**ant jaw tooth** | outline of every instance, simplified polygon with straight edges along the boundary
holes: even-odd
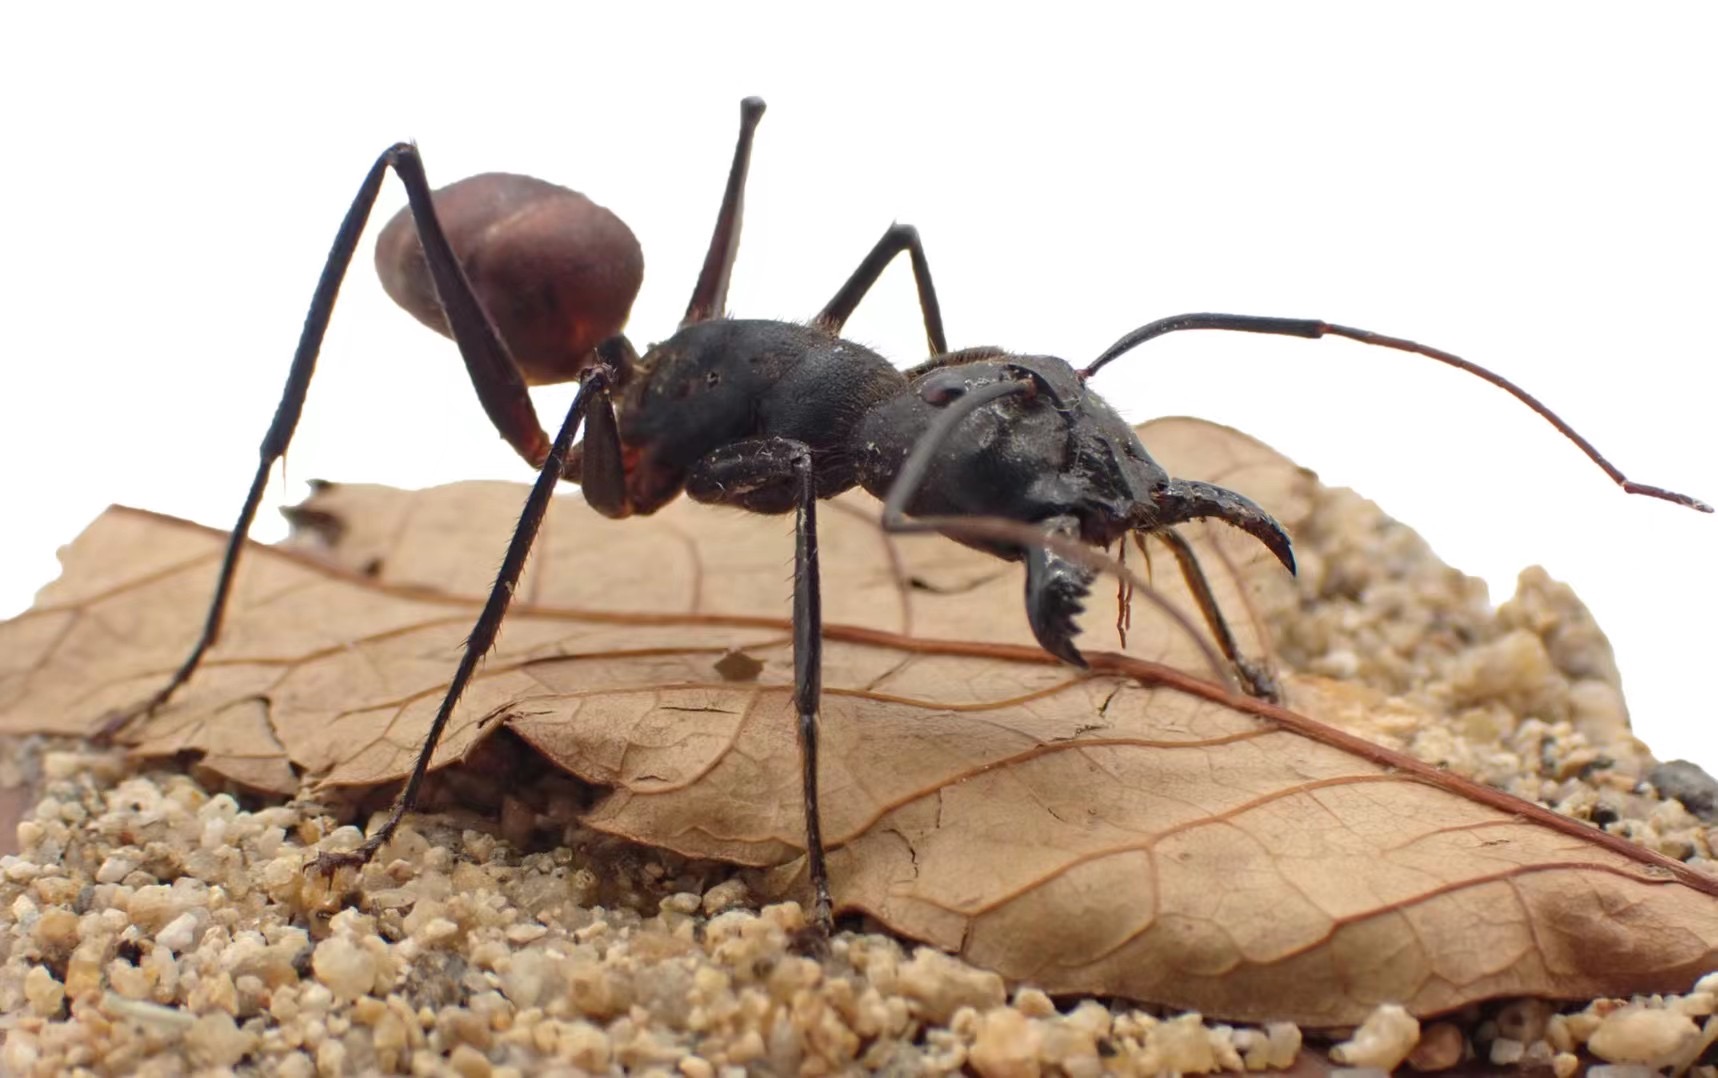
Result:
[[[1029,617],[1036,638],[1045,651],[1068,664],[1084,670],[1090,666],[1072,640],[1082,631],[1075,620],[1075,614],[1083,612],[1083,604],[1076,603],[1058,615],[1052,613],[1050,622],[1044,625]]]
[[[1156,512],[1148,530],[1202,518],[1218,519],[1255,537],[1275,556],[1292,575],[1297,571],[1291,538],[1277,521],[1254,502],[1242,495],[1210,483],[1171,478],[1160,491],[1153,493],[1151,506]]]
[[[1072,641],[1080,631],[1076,618],[1085,611],[1085,601],[1095,574],[1091,569],[1064,559],[1043,548],[1027,550],[1025,558],[1027,569],[1025,587],[1026,610],[1029,624],[1041,647],[1050,654],[1073,666],[1084,669],[1089,665]]]

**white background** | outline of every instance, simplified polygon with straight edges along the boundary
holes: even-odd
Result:
[[[1713,440],[1718,68],[1711,5],[1500,5],[1204,6],[1127,15],[1062,3],[1027,22],[1002,7],[662,8],[644,17],[520,7],[291,5],[271,22],[235,5],[165,16],[151,7],[12,6],[0,20],[5,367],[0,376],[0,614],[18,611],[56,570],[52,552],[110,502],[133,503],[226,528],[238,508],[328,241],[367,165],[392,140],[417,138],[435,184],[487,169],[531,172],[583,189],[621,214],[641,237],[649,269],[631,326],[641,345],[672,330],[697,273],[745,93],[767,97],[731,306],[740,315],[793,318],[814,313],[893,218],[921,226],[956,346],[992,343],[1084,361],[1135,324],[1192,309],[1323,318],[1437,343],[1535,389],[1633,477],[1718,499]],[[1495,390],[1430,362],[1344,343],[1190,333],[1155,343],[1107,371],[1101,387],[1131,418],[1193,413],[1243,428],[1418,527],[1449,562],[1486,577],[1499,601],[1534,561],[1577,586],[1615,642],[1639,732],[1660,752],[1718,766],[1711,670],[1718,519],[1622,494],[1542,422]],[[368,242],[340,305],[286,476],[273,485],[258,535],[283,533],[273,507],[299,497],[310,476],[424,486],[469,477],[527,477],[481,416],[453,347],[390,306],[368,270]],[[848,329],[906,364],[924,353],[907,274],[892,272]],[[567,392],[539,395],[551,431]],[[390,182],[379,217],[404,201]]]

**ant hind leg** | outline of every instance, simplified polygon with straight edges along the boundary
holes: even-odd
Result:
[[[384,151],[372,165],[338,229],[311,301],[276,413],[260,445],[258,466],[228,541],[202,631],[188,656],[161,689],[140,705],[105,717],[96,740],[110,740],[136,719],[153,713],[189,680],[220,633],[239,559],[274,465],[287,451],[307,398],[310,383],[339,291],[386,174],[392,168],[407,191],[411,210],[442,305],[482,406],[503,437],[533,466],[550,450],[518,369],[460,267],[435,213],[432,194],[416,146],[401,142]]]
[[[815,318],[813,323],[838,336],[847,320],[893,258],[904,251],[909,253],[930,353],[933,358],[948,352],[939,303],[918,231],[914,226],[896,223],[889,228],[835,296]]]
[[[484,655],[493,645],[562,472],[574,438],[589,411],[609,409],[609,376],[606,367],[589,368],[559,432],[549,449],[524,506],[485,605],[466,640],[460,662],[429,729],[408,778],[384,824],[352,852],[320,854],[315,864],[325,873],[342,866],[364,865],[389,839],[414,806],[445,727]]]

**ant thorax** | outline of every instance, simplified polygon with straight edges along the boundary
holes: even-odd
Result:
[[[788,322],[720,319],[687,326],[643,355],[616,403],[620,438],[629,459],[628,481],[636,511],[650,513],[681,491],[688,471],[714,450],[750,439],[786,438],[809,445],[817,460],[817,491],[826,497],[856,485],[851,449],[858,424],[875,403],[901,391],[906,380],[886,359],[863,346],[813,327]]]

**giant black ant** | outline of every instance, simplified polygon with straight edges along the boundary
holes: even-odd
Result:
[[[817,756],[822,644],[816,503],[859,485],[885,501],[881,524],[890,532],[934,530],[1003,559],[1024,561],[1026,618],[1044,650],[1079,667],[1076,618],[1100,567],[1120,568],[1091,550],[1151,534],[1170,541],[1228,661],[1250,693],[1269,694],[1269,681],[1236,652],[1173,525],[1211,517],[1250,533],[1293,572],[1292,542],[1276,521],[1244,496],[1208,483],[1171,478],[1153,461],[1133,431],[1087,383],[1104,365],[1152,338],[1195,328],[1310,337],[1333,335],[1434,358],[1487,379],[1542,414],[1626,490],[1711,512],[1694,498],[1629,481],[1576,432],[1520,387],[1456,356],[1406,340],[1313,320],[1196,313],[1152,322],[1125,335],[1082,371],[1055,357],[1012,354],[992,347],[949,352],[923,247],[914,228],[893,225],[810,324],[725,318],[728,282],[738,246],[745,181],[762,100],[743,101],[741,131],[707,256],[679,330],[640,356],[621,332],[643,272],[637,242],[620,220],[580,195],[525,177],[489,173],[432,193],[414,145],[391,146],[371,167],[335,238],[311,304],[277,413],[261,445],[258,469],[229,541],[202,634],[185,662],[147,703],[109,722],[108,733],[163,704],[193,673],[219,632],[237,561],[272,467],[291,441],[336,296],[387,170],[400,176],[410,203],[383,231],[376,257],[388,291],[407,311],[456,340],[481,404],[501,435],[538,473],[492,589],[415,763],[388,819],[354,852],[322,855],[321,868],[365,862],[386,842],[415,803],[439,737],[478,663],[493,643],[554,488],[563,478],[579,483],[593,508],[614,518],[655,512],[683,492],[699,501],[797,517],[792,630],[808,863],[817,923],[827,931],[833,912],[820,829]],[[903,251],[910,256],[931,356],[906,372],[838,332],[887,265]],[[581,384],[556,438],[544,434],[525,387],[575,379]]]

